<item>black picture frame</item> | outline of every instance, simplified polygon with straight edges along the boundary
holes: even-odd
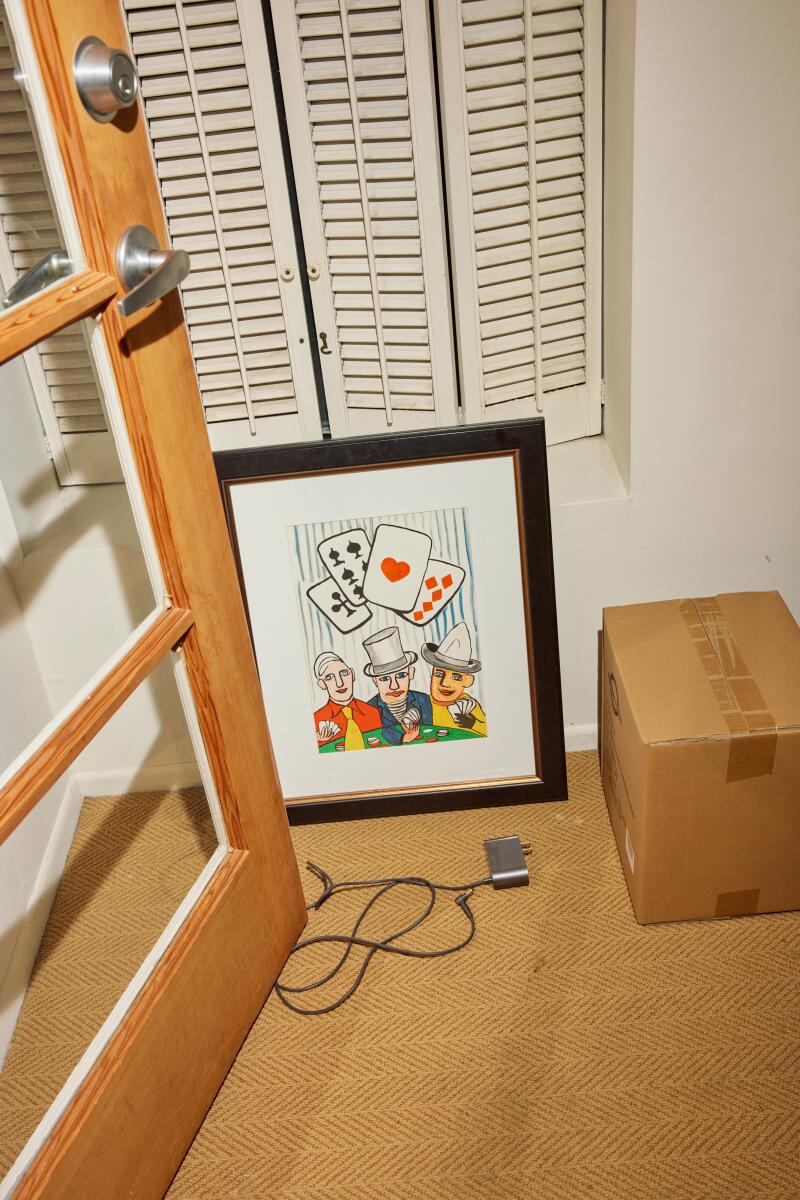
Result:
[[[451,789],[383,791],[374,795],[285,801],[291,824],[561,800],[568,798],[544,420],[535,418],[523,421],[438,429],[217,452],[213,456],[248,621],[250,617],[231,499],[231,487],[240,482],[354,471],[494,456],[511,456],[514,464],[535,752],[538,774],[534,779],[455,784]]]

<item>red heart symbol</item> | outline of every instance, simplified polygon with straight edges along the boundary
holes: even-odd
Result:
[[[382,560],[381,565],[381,570],[385,577],[392,583],[400,581],[408,575],[411,569],[409,564],[404,561],[398,561],[391,557],[387,557]]]

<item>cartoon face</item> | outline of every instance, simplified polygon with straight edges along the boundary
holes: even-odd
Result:
[[[397,704],[407,696],[414,673],[414,667],[410,666],[388,674],[375,676],[375,680],[381,700],[386,704]]]
[[[434,702],[444,705],[451,705],[460,699],[474,680],[474,675],[468,673],[435,667],[432,671],[430,694]]]
[[[353,696],[354,686],[354,671],[341,660],[333,659],[324,667],[324,674],[317,680],[320,688],[327,691],[331,700],[338,705],[344,705],[349,703]]]

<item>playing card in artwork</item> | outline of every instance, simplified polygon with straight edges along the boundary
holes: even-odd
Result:
[[[424,577],[430,556],[432,541],[429,535],[420,531],[402,526],[381,524],[376,529],[364,580],[364,595],[371,602],[399,613],[406,612],[414,604]]]
[[[332,579],[328,578],[319,582],[307,590],[308,598],[328,619],[340,632],[346,633],[358,628],[370,620],[372,612],[368,605],[362,603],[358,605],[352,604],[342,588]]]
[[[414,605],[409,611],[399,614],[412,625],[423,626],[436,617],[453,599],[463,584],[466,572],[456,564],[430,558],[424,578]]]
[[[357,528],[332,535],[322,541],[317,548],[318,555],[325,568],[352,604],[361,606],[365,601],[363,589],[364,576],[370,553],[370,540],[365,530],[361,528]]]

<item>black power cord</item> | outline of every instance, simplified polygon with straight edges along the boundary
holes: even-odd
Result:
[[[519,838],[507,839],[491,839],[486,845],[492,874],[474,882],[461,885],[436,884],[425,878],[416,876],[398,876],[381,879],[335,882],[324,869],[309,861],[306,866],[322,881],[323,889],[319,897],[306,907],[310,911],[316,911],[336,894],[349,890],[368,888],[377,889],[361,910],[350,934],[322,934],[300,939],[291,950],[289,958],[315,945],[332,943],[344,946],[344,950],[334,965],[320,977],[301,985],[290,985],[279,980],[275,983],[275,992],[283,1004],[292,1011],[302,1015],[322,1015],[332,1012],[352,997],[362,981],[369,965],[376,953],[381,952],[415,958],[439,958],[456,952],[468,946],[476,934],[476,921],[468,901],[476,888],[492,884],[497,888],[528,882],[527,868],[510,884],[508,872],[499,872],[493,858],[492,847],[501,841],[517,843],[521,862],[529,847],[523,849]],[[468,931],[459,943],[435,950],[420,950],[397,944],[399,940],[418,928],[434,910],[438,892],[457,892],[455,903],[468,921]],[[371,910],[380,899],[395,889],[404,886],[423,889],[429,894],[422,912],[410,923],[380,939],[361,936],[359,931]],[[304,1008],[287,997],[313,991],[327,984],[341,971],[355,946],[367,950],[354,980],[338,999],[321,1008]]]

